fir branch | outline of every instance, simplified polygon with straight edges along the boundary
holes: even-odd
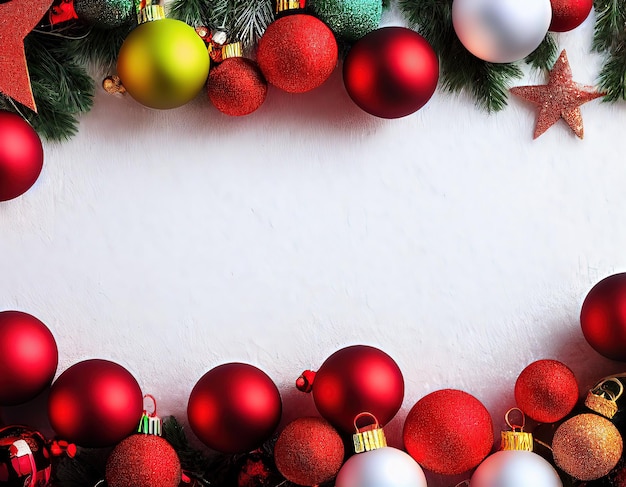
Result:
[[[600,90],[606,93],[603,101],[613,102],[621,100],[626,100],[626,50],[622,47],[611,54],[603,65],[598,77],[598,86]]]
[[[530,54],[525,58],[525,62],[533,67],[533,68],[547,70],[551,69],[555,62],[559,54],[557,41],[555,37],[552,33],[548,32],[540,45]]]
[[[234,38],[241,41],[245,50],[250,50],[258,41],[265,31],[268,26],[275,18],[273,8],[273,4],[271,0],[257,0],[252,2],[248,0],[235,0],[234,12],[234,21],[232,24],[232,34]]]
[[[119,27],[111,29],[106,29],[95,27],[83,28],[84,33],[82,37],[77,36],[76,41],[70,44],[71,54],[79,62],[84,64],[93,63],[100,69],[105,72],[110,73],[115,69],[118,54],[122,44],[129,33],[136,25],[136,20],[133,16],[128,22]]]
[[[624,42],[624,27],[626,24],[626,7],[622,0],[594,0],[594,8],[596,12],[596,17],[592,47],[596,52],[604,52],[616,47],[616,45]]]
[[[194,27],[205,26],[212,30],[216,27],[211,21],[211,12],[214,7],[214,1],[192,0],[175,0],[168,5],[168,16],[175,19],[180,20]]]

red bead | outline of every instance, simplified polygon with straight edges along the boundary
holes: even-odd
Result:
[[[564,32],[572,30],[584,22],[591,12],[593,5],[593,0],[550,0],[552,9],[552,19],[549,27],[549,31],[558,32]]]
[[[225,60],[215,68],[210,71],[207,87],[209,99],[218,110],[228,115],[235,116],[247,115],[258,109],[264,102],[267,92],[267,84],[257,64],[248,59],[240,57],[233,57]]]

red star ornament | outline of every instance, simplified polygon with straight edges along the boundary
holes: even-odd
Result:
[[[566,122],[574,133],[581,139],[583,138],[583,124],[580,106],[589,101],[605,95],[605,93],[597,92],[593,86],[579,84],[573,81],[572,74],[565,50],[563,50],[549,73],[549,79],[547,85],[525,86],[510,88],[511,93],[533,103],[538,105],[537,119],[533,138],[535,139],[541,135],[561,118]]]
[[[0,92],[35,111],[36,107],[30,82],[23,41],[28,34],[38,23],[51,6],[53,0],[10,0],[5,3],[0,3],[0,63]]]

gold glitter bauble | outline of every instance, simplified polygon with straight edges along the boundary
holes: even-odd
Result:
[[[617,464],[621,456],[623,448],[622,438],[618,430],[610,421],[603,417],[595,414],[580,414],[564,422],[556,431],[552,443],[554,459],[557,466],[573,477],[585,481],[595,480],[608,474]]]

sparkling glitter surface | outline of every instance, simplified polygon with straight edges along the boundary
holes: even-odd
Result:
[[[365,35],[379,26],[382,14],[382,0],[312,0],[308,4],[315,15],[316,15],[327,24],[336,35],[350,41],[358,40]]]
[[[259,108],[265,100],[267,92],[267,83],[255,62],[242,57],[233,57],[225,60],[210,72],[207,85],[208,97],[217,109],[226,114],[234,116],[240,116],[250,114]]]
[[[74,6],[76,13],[80,19],[92,25],[105,29],[110,29],[121,26],[129,20],[133,9],[133,0],[74,0]]]
[[[579,107],[586,102],[605,95],[595,90],[594,86],[582,85],[573,81],[571,71],[565,50],[563,50],[550,72],[548,84],[544,85],[514,87],[510,89],[511,93],[533,103],[538,105],[538,114],[533,138],[537,138],[561,118],[565,121],[579,138],[583,139],[583,126],[582,115]]]

